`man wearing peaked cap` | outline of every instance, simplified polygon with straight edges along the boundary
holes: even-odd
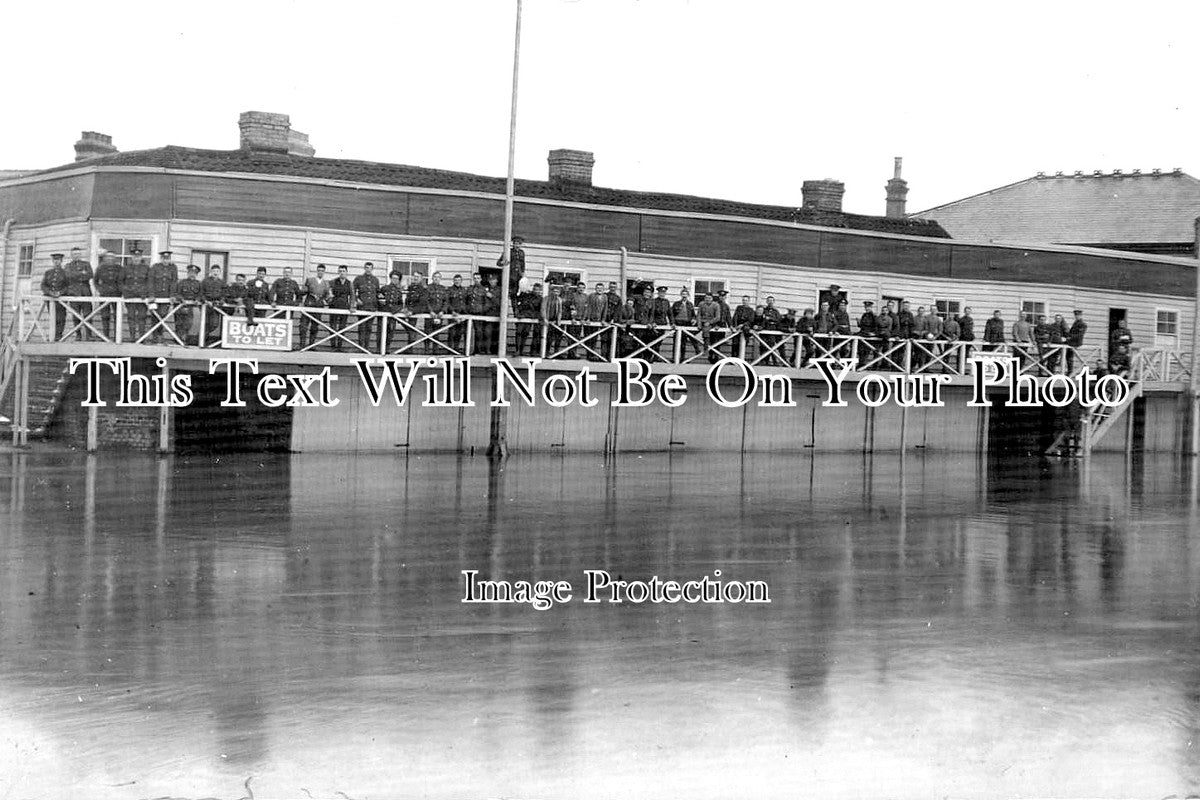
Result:
[[[41,283],[41,288],[44,295],[51,298],[56,298],[62,295],[68,286],[67,275],[62,263],[64,255],[60,253],[51,254],[52,266],[45,273]],[[51,306],[54,321],[55,341],[60,340],[64,327],[66,315],[65,310],[56,303]]]
[[[172,260],[172,253],[169,249],[159,252],[160,260],[151,266],[149,270],[149,292],[151,296],[161,301],[151,310],[155,318],[152,322],[154,326],[149,339],[155,343],[160,342],[169,310],[169,303],[163,301],[164,298],[171,298],[175,296],[179,277],[179,271],[177,266]]]
[[[185,346],[198,340],[198,336],[193,336],[194,307],[202,300],[202,286],[198,276],[200,272],[199,266],[192,264],[187,267],[187,276],[184,280],[177,282],[173,296],[174,301],[179,305],[174,317],[176,335]]]

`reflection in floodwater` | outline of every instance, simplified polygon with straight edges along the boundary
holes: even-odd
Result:
[[[1181,795],[1200,788],[1200,587],[1195,471],[1175,460],[999,463],[942,455],[919,457],[768,456],[518,457],[499,463],[457,457],[241,456],[204,459],[38,453],[6,456],[0,467],[0,796],[239,797],[250,774],[258,796],[680,796]],[[581,602],[584,569],[603,569],[627,579],[697,579],[713,574],[770,584],[771,605],[591,605]],[[507,580],[569,579],[577,596],[553,609],[459,603],[464,568]]]

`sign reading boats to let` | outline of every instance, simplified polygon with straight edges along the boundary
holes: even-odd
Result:
[[[292,347],[292,327],[290,319],[272,319],[260,320],[252,327],[244,318],[228,317],[223,318],[221,346],[227,348],[291,351]]]

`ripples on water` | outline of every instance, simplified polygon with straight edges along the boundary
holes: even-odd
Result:
[[[961,457],[754,456],[514,457],[495,470],[483,459],[351,456],[179,458],[35,453],[0,460],[0,797],[242,797],[248,775],[257,797],[398,797],[833,796],[837,797],[1160,796],[1200,790],[1200,625],[1197,614],[1200,561],[1195,491],[1188,465],[1171,459],[1000,467]],[[510,579],[568,579],[579,588],[589,567],[633,578],[697,579],[720,568],[728,578],[769,582],[770,606],[560,605],[551,610],[459,604],[463,568]]]

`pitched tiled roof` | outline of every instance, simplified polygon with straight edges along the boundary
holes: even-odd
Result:
[[[133,166],[211,172],[292,176],[370,184],[442,189],[504,194],[506,179],[444,170],[375,162],[310,157],[248,150],[218,151],[169,146],[161,148],[117,153],[41,171],[45,175],[82,166],[120,167]],[[558,182],[517,180],[514,187],[517,197],[552,199],[610,206],[737,216],[779,221],[788,221],[824,226],[942,238],[949,236],[937,222],[913,219],[899,219],[756,204],[672,194],[629,191]]]
[[[955,238],[1071,244],[1127,244],[1192,242],[1194,235],[1194,220],[1200,213],[1200,180],[1178,171],[1167,173],[1123,173],[1038,176],[913,214],[912,218],[935,219]]]

